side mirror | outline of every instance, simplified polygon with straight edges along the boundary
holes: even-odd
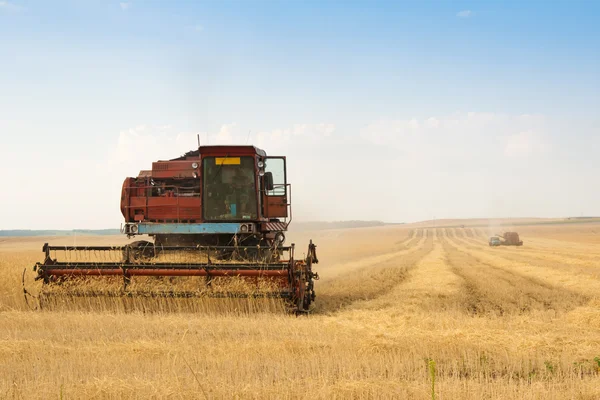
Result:
[[[272,172],[265,172],[264,178],[264,182],[265,190],[270,191],[271,191],[274,189],[273,178]]]

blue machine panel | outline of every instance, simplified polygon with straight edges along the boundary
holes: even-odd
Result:
[[[138,223],[138,233],[141,234],[237,234],[240,230],[241,223],[160,223]]]

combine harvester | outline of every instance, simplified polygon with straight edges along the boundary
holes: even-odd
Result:
[[[520,238],[518,232],[504,232],[504,234],[491,237],[489,241],[489,246],[502,246],[500,245],[509,246],[522,246],[523,242]]]
[[[319,276],[312,268],[317,262],[316,247],[310,240],[305,256],[297,260],[295,245],[284,246],[286,232],[292,216],[291,203],[291,187],[286,178],[286,157],[268,157],[264,151],[253,146],[202,146],[176,159],[153,162],[151,170],[141,171],[137,177],[124,179],[121,195],[121,211],[126,221],[120,230],[129,238],[145,235],[153,240],[139,240],[124,246],[43,246],[44,262],[35,264],[36,278],[44,283],[43,288],[59,288],[58,293],[66,291],[71,295],[85,297],[151,297],[184,298],[194,297],[263,298],[283,298],[295,312],[307,312],[315,298],[314,282]],[[91,277],[99,277],[118,282],[118,290],[80,290]],[[135,290],[137,280],[157,283],[151,288],[162,287],[160,291]],[[182,284],[187,290],[180,290],[180,281],[188,281]]]

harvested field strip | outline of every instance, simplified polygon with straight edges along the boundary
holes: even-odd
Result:
[[[586,303],[588,299],[582,295],[562,288],[558,288],[530,276],[524,276],[513,270],[504,269],[488,263],[483,262],[469,253],[462,250],[447,242],[443,244],[447,254],[448,262],[454,272],[464,279],[466,297],[463,302],[468,312],[479,315],[490,313],[499,315],[510,314],[522,314],[537,311],[552,311],[556,313],[562,313]]]
[[[558,259],[567,263],[579,263],[589,261],[594,261],[599,259],[592,254],[576,254],[564,249],[555,249],[551,251],[544,251],[529,245],[522,246],[499,246],[493,249],[499,251],[517,253],[520,255],[522,254],[530,256],[541,256],[541,258],[555,257]],[[474,238],[463,238],[456,235],[449,235],[467,246],[473,246],[478,249],[485,249],[489,248],[488,241],[479,240]]]
[[[564,249],[558,250],[549,250],[547,251],[538,249],[526,243],[523,247],[507,246],[498,246],[495,250],[503,251],[507,251],[519,252],[519,254],[525,254],[529,256],[536,256],[543,259],[552,258],[559,260],[565,260],[566,263],[584,263],[598,260],[600,256],[596,256],[592,254],[574,253]],[[488,241],[480,240],[469,238],[461,238],[457,237],[457,239],[462,240],[467,245],[475,246],[482,249],[489,247]]]
[[[486,251],[504,259],[519,263],[526,262],[533,264],[565,271],[566,270],[579,274],[587,274],[595,278],[600,279],[600,258],[592,261],[572,258],[567,255],[562,256],[533,252],[524,247],[519,248],[502,246],[489,249],[489,246],[478,244],[474,244],[467,240],[455,238],[457,242],[462,244],[466,249]]]
[[[538,279],[549,283],[554,286],[567,288],[580,293],[591,298],[599,296],[600,292],[600,280],[596,279],[589,275],[578,275],[566,270],[554,269],[550,269],[542,265],[538,265],[527,262],[522,262],[516,263],[506,259],[494,252],[479,250],[474,246],[470,246],[466,245],[455,238],[449,238],[449,242],[458,249],[475,257],[479,260],[488,264],[507,269],[517,271],[523,275]]]
[[[446,262],[445,252],[439,240],[434,236],[432,251],[416,262],[413,268],[408,269],[408,277],[401,285],[397,285],[386,294],[363,304],[361,308],[376,310],[388,308],[400,309],[407,313],[424,312],[440,312],[449,309],[449,300],[457,296],[462,286],[462,279],[452,272]]]
[[[589,252],[582,253],[574,252],[568,248],[541,248],[533,245],[534,238],[528,238],[524,246],[518,249],[518,251],[533,256],[539,256],[544,259],[554,257],[561,260],[567,259],[572,261],[574,263],[596,261],[600,259],[600,254],[597,255]],[[465,242],[477,246],[484,247],[488,247],[488,240],[480,240],[472,238],[464,238]],[[500,246],[500,249],[504,250],[508,250],[508,248]]]
[[[421,231],[421,235],[410,240],[410,246],[405,249],[376,255],[369,255],[358,259],[354,261],[346,262],[338,264],[331,264],[318,270],[322,272],[323,277],[320,283],[324,283],[329,280],[336,279],[341,275],[346,275],[351,272],[375,265],[378,265],[399,257],[405,256],[419,249],[424,245],[426,238]]]
[[[474,229],[476,233],[476,237],[488,239],[490,235],[489,235],[487,231],[481,228],[476,228]]]
[[[317,304],[319,312],[332,312],[356,302],[369,300],[384,295],[407,278],[410,271],[418,261],[427,255],[432,250],[433,234],[429,231],[411,252],[399,252],[383,257],[366,259],[361,269],[348,270],[343,276],[339,276],[337,279],[324,281],[320,288]]]
[[[558,240],[551,240],[534,236],[527,240],[528,245],[529,243],[530,247],[539,251],[553,252],[557,251],[572,254],[579,256],[589,256],[600,257],[600,250],[594,246],[586,245],[581,245],[580,243],[566,242],[562,242]],[[600,237],[598,241],[600,244]]]
[[[524,242],[527,249],[546,253],[553,253],[571,255],[577,258],[595,258],[600,257],[600,249],[596,246],[575,242],[568,242],[540,237],[536,235],[532,235],[525,232],[521,234],[521,238]],[[482,240],[481,243],[487,243],[489,238],[499,232],[492,231],[492,233],[482,230],[480,236]],[[597,241],[600,245],[600,236]]]
[[[406,238],[402,240],[397,241],[393,244],[396,246],[402,246],[406,244],[412,240],[415,236],[416,235],[416,231],[415,229],[411,229],[408,234]]]
[[[416,229],[415,231],[415,235],[406,243],[408,247],[410,247],[418,243],[419,243],[426,237],[427,229]]]

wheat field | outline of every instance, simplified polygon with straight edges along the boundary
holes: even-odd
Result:
[[[130,398],[349,399],[600,399],[600,223],[523,225],[516,227],[525,243],[523,247],[488,247],[488,237],[502,227],[486,225],[480,221],[442,221],[437,223],[295,233],[288,235],[302,250],[311,237],[318,246],[320,280],[316,283],[317,299],[312,315],[295,317],[270,304],[247,304],[243,301],[185,300],[185,304],[168,304],[168,299],[158,302],[106,300],[87,303],[82,307],[31,310],[23,298],[22,272],[26,268],[25,284],[34,294],[41,284],[33,281],[32,265],[42,259],[41,246],[46,240],[54,244],[102,245],[126,243],[121,237],[0,238],[0,399],[95,399]]]

